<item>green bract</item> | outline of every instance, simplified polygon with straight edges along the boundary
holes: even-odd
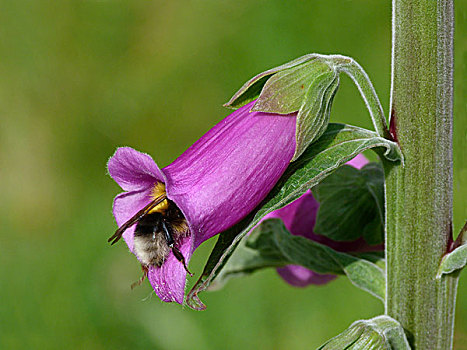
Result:
[[[296,150],[292,160],[296,160],[305,150],[308,146],[323,134],[328,124],[333,99],[339,86],[339,73],[343,72],[350,76],[358,88],[368,108],[376,130],[380,136],[390,138],[380,102],[372,85],[365,72],[352,58],[339,55],[329,55],[309,54],[288,63],[261,73],[248,81],[224,106],[235,109],[257,99],[251,111],[275,113],[284,115],[297,112],[296,141]]]
[[[388,316],[379,316],[369,320],[360,320],[355,322],[345,331],[322,345],[318,350],[341,350],[345,349],[352,350],[411,350],[403,330],[400,324],[395,320]]]
[[[463,235],[466,234],[467,230],[467,222],[466,222],[453,246],[457,246],[455,249],[443,257],[436,277],[439,279],[445,274],[449,274],[462,269],[467,265],[467,237]]]

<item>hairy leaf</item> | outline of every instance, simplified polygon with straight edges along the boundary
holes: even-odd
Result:
[[[322,345],[318,350],[340,350],[344,349],[361,350],[410,350],[410,346],[408,342],[403,329],[399,322],[386,315],[382,315],[369,320],[360,320],[355,322],[345,331]]]
[[[314,197],[320,202],[314,232],[325,236],[337,241],[351,241],[363,236],[366,242],[373,245],[383,242],[384,222],[384,173],[381,165],[377,163],[369,163],[360,170],[350,166],[344,165],[312,189]]]
[[[463,269],[467,264],[467,244],[464,244],[453,251],[444,256],[442,260],[437,274],[437,278],[441,278],[443,274],[449,274],[455,271]]]
[[[221,287],[229,278],[252,273],[259,269],[271,267],[279,267],[287,265],[300,265],[322,274],[345,274],[354,285],[383,300],[385,291],[385,275],[382,269],[370,261],[344,253],[338,252],[324,245],[303,237],[290,234],[285,227],[282,221],[278,219],[270,219],[261,223],[247,238],[243,240],[214,281],[213,288]]]
[[[467,264],[467,222],[466,222],[456,240],[453,244],[454,250],[445,255],[442,260],[436,277],[439,279],[441,278],[443,274],[449,274],[455,271],[463,269]]]

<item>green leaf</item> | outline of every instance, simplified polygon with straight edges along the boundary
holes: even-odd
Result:
[[[410,350],[410,346],[408,342],[402,326],[397,321],[386,315],[382,315],[369,320],[360,320],[355,322],[345,331],[322,345],[318,350],[340,350],[344,349],[361,350]]]
[[[467,263],[467,244],[464,244],[453,251],[444,256],[441,262],[440,267],[437,274],[437,278],[441,278],[442,274],[449,274],[457,270],[463,269]]]
[[[464,235],[467,231],[467,221],[461,231],[454,245],[454,246],[458,246],[454,250],[449,253],[445,255],[441,261],[439,269],[436,277],[439,279],[445,274],[449,274],[462,269],[467,265],[467,245],[466,238]]]
[[[347,165],[343,166],[312,189],[313,194],[320,203],[314,232],[325,236],[337,241],[351,241],[363,236],[366,242],[373,245],[383,242],[384,224],[384,174],[382,166],[378,163],[369,163],[360,170]]]
[[[213,288],[219,288],[230,278],[252,273],[259,269],[271,267],[279,267],[287,265],[300,265],[322,274],[345,274],[354,285],[383,300],[385,291],[385,278],[384,271],[378,266],[367,260],[347,254],[335,251],[331,248],[301,236],[296,236],[289,233],[280,219],[270,219],[261,223],[247,238],[242,241],[213,283]]]
[[[243,237],[267,214],[288,204],[297,199],[310,188],[314,186],[343,164],[365,150],[372,149],[393,160],[401,160],[401,154],[397,144],[386,139],[380,137],[374,132],[348,125],[331,123],[323,135],[304,152],[300,158],[291,163],[277,184],[260,205],[243,220],[221,234],[200,278],[186,297],[186,302],[189,307],[196,309],[204,309],[205,307],[198,297],[199,292],[205,290],[219,273]]]

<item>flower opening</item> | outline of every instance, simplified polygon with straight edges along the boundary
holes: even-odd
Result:
[[[169,251],[160,264],[149,264],[147,276],[157,295],[164,301],[182,303],[186,279],[186,271],[180,257],[188,264],[194,250],[203,242],[240,221],[264,199],[286,169],[295,151],[295,130],[296,114],[282,115],[258,112],[249,112],[254,101],[232,113],[210,130],[167,167],[160,169],[150,156],[128,147],[119,148],[109,160],[108,167],[109,173],[125,192],[120,193],[114,200],[113,212],[119,228],[126,224],[145,208],[154,204],[145,214],[151,214],[155,220],[159,213],[162,221],[161,225],[135,220],[133,225],[127,225],[122,235],[131,252],[141,261],[146,258],[136,252],[142,245],[135,237],[142,232],[152,237],[164,237],[156,243],[165,251],[170,244],[170,237],[160,234],[172,230],[173,245],[180,252]],[[186,223],[187,230],[178,234],[180,224],[164,229],[171,221],[164,218],[167,213]],[[157,232],[151,233],[148,226]],[[162,200],[155,204],[158,197]]]

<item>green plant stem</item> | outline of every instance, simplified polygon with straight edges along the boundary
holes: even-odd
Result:
[[[347,74],[353,81],[356,85],[366,105],[369,112],[376,132],[382,137],[390,139],[391,137],[388,131],[387,124],[381,104],[374,88],[367,74],[359,64],[349,57],[345,58],[350,62],[339,66],[339,70]]]
[[[405,158],[404,166],[385,163],[387,220],[386,225],[387,288],[386,313],[401,323],[405,330],[413,349],[451,349],[452,345],[457,275],[451,274],[437,280],[435,277],[442,257],[449,249],[452,233],[452,113],[453,91],[453,1],[415,0],[393,0],[393,33],[391,111],[390,130],[393,137],[399,143]]]

